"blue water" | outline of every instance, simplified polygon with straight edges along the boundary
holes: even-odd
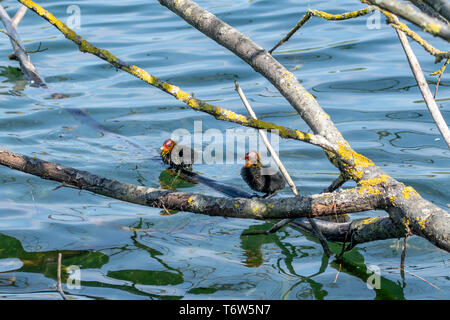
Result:
[[[337,263],[323,264],[323,250],[316,239],[289,227],[269,236],[240,236],[245,231],[270,227],[262,221],[203,216],[185,212],[166,216],[161,209],[144,207],[69,188],[54,189],[58,183],[0,167],[0,299],[60,299],[55,290],[57,253],[62,252],[64,268],[73,265],[81,267],[81,286],[70,289],[65,281],[62,289],[74,299],[450,299],[449,255],[418,236],[408,238],[404,279],[398,270],[403,240],[392,239],[358,245],[347,257],[349,265],[339,270]],[[11,49],[8,38],[2,34],[0,45],[0,145],[10,150],[134,184],[160,187],[159,176],[165,168],[160,161],[151,160],[153,153],[174,130],[182,128],[193,134],[195,121],[202,121],[202,131],[217,129],[224,132],[237,126],[190,109],[166,94],[111,66],[94,56],[80,52],[52,26],[32,12],[28,12],[18,28],[27,50],[36,49],[41,42],[46,51],[32,54],[32,61],[51,89],[47,91],[32,87],[14,70],[19,64],[8,59]],[[273,54],[316,98],[351,145],[395,178],[415,188],[422,196],[445,209],[450,202],[450,154],[426,108],[394,31],[381,17],[380,29],[368,29],[366,17],[334,23],[313,17],[292,39]],[[234,80],[238,80],[259,118],[282,125],[307,131],[308,127],[272,85],[241,60],[190,26],[156,1],[77,1],[81,14],[81,28],[76,31],[93,43],[204,100],[242,114],[246,111],[234,89]],[[297,22],[309,7],[336,13],[363,8],[359,1],[203,1],[197,2],[268,50]],[[292,140],[280,140],[278,153],[302,195],[321,192],[339,173],[318,148]],[[239,175],[242,160],[229,164],[199,164],[194,169],[211,178],[247,190]],[[438,104],[448,124],[450,120],[448,75],[444,74],[438,92]],[[70,16],[66,10],[73,2],[63,0],[39,2],[65,23]],[[419,45],[411,44],[426,75],[441,68]],[[69,113],[67,108],[80,108],[115,135],[105,134]],[[378,267],[382,278],[380,291],[369,289],[366,284],[368,267]],[[205,186],[196,185],[179,190],[217,195]],[[12,16],[19,4],[9,0],[1,3]],[[426,39],[445,51],[448,47],[444,41],[425,35]],[[353,218],[386,215],[378,211],[353,214]],[[68,98],[60,100],[49,99],[51,92],[64,93]],[[142,147],[132,149],[119,135]],[[437,78],[427,76],[433,91]],[[286,187],[279,196],[291,196]]]

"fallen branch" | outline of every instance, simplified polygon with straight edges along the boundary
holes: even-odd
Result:
[[[225,198],[192,193],[178,192],[154,188],[149,188],[121,182],[69,167],[12,152],[5,149],[0,149],[0,164],[8,167],[46,179],[56,181],[70,186],[127,202],[153,207],[192,212],[214,216],[259,219],[276,219],[305,217],[309,216],[315,217],[371,210],[384,207],[383,198],[379,195],[371,195],[359,193],[357,189],[349,189],[331,193],[325,193],[301,197],[274,198],[270,199]]]

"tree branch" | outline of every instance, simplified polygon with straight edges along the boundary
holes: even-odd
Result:
[[[334,201],[319,204],[321,214],[353,212],[355,202],[348,206],[352,210],[343,210],[347,206],[331,207],[341,202],[334,198],[352,192],[355,201],[361,201],[362,208],[373,207],[373,204],[366,204],[363,199],[376,199],[376,205],[381,205],[380,209],[386,210],[395,224],[399,226],[408,224],[413,233],[424,237],[439,247],[450,252],[450,239],[446,235],[450,234],[450,214],[421,197],[412,187],[406,186],[387,175],[369,159],[355,152],[345,140],[330,119],[310,93],[305,90],[294,76],[272,57],[248,38],[189,0],[158,0],[163,4],[198,29],[235,53],[275,85],[314,131],[316,136],[324,139],[338,152],[331,152],[324,148],[329,159],[342,173],[344,180],[351,179],[358,183],[358,188],[318,195],[321,199],[325,195]],[[317,210],[315,202],[309,197],[265,200],[269,202],[246,199],[242,207],[237,199],[237,214],[229,203],[221,207],[222,203],[211,198],[203,199],[201,195],[191,195],[180,193],[167,193],[155,189],[148,200],[151,205],[156,206],[162,201],[170,209],[172,205],[179,210],[215,215],[221,212],[227,216],[267,218],[292,218],[306,208]],[[83,52],[90,52],[119,68],[126,71],[172,95],[190,106],[195,110],[200,110],[214,115],[217,119],[225,120],[238,115],[240,124],[249,125],[254,120],[202,102],[192,97],[175,86],[163,82],[134,65],[128,65],[105,50],[99,49],[83,39],[48,12],[30,0],[18,0],[54,25],[69,39],[75,42]],[[195,206],[197,200],[206,200],[201,207]],[[308,140],[308,135],[303,134],[298,140]],[[281,205],[270,209],[267,203]],[[229,209],[229,213],[222,212],[223,207]],[[267,129],[263,125],[255,127],[259,129]],[[281,135],[290,136],[286,132],[280,131]],[[304,203],[305,198],[311,200],[309,204]],[[206,207],[212,203],[213,207]]]
[[[448,1],[444,0],[422,0],[422,1],[437,12],[448,21],[450,21],[450,4]]]
[[[270,199],[225,198],[192,193],[178,192],[153,188],[149,188],[121,182],[55,163],[45,161],[9,151],[5,149],[0,149],[0,164],[14,169],[46,179],[56,181],[77,188],[120,200],[146,206],[193,212],[213,216],[219,216],[239,218],[264,219],[277,219],[303,217],[315,217],[365,211],[380,208],[384,206],[383,198],[379,195],[372,195],[361,193],[356,189],[343,190],[333,193],[325,193],[301,197],[274,198]]]

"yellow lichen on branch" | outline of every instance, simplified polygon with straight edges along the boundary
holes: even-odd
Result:
[[[383,190],[379,187],[382,187],[382,185],[387,183],[389,178],[391,178],[387,175],[383,174],[375,178],[373,178],[365,180],[361,180],[358,182],[359,188],[358,192],[361,194],[366,193],[374,194],[374,195],[383,193]]]
[[[295,32],[299,29],[313,16],[321,18],[328,20],[344,20],[358,17],[366,14],[372,11],[369,6],[365,8],[360,10],[345,13],[341,14],[331,14],[323,11],[308,9],[306,13],[302,18],[296,25],[295,27],[291,29],[287,35],[281,40],[271,49],[267,52],[271,54],[273,51],[284,43],[290,39]]]
[[[353,151],[348,144],[340,143],[338,141],[338,153],[340,158],[354,162],[353,165],[344,164],[343,169],[345,174],[353,180],[358,181],[363,177],[365,169],[369,167],[374,166],[374,163],[368,158],[364,156]]]
[[[374,217],[370,218],[364,219],[362,223],[365,225],[369,225],[370,224],[378,219],[377,217]]]
[[[408,186],[404,188],[402,192],[402,197],[403,195],[404,199],[408,200],[413,196],[419,196],[418,192],[412,187],[410,186]]]
[[[334,152],[334,148],[323,140],[319,142],[315,135],[308,133],[303,133],[301,130],[291,129],[265,121],[255,120],[229,110],[217,107],[202,101],[193,97],[188,93],[183,91],[179,87],[163,81],[135,65],[130,65],[122,61],[107,50],[98,48],[80,36],[42,7],[30,0],[18,0],[23,4],[47,20],[65,35],[64,36],[78,45],[80,51],[93,54],[106,61],[119,69],[123,70],[149,84],[158,88],[174,97],[178,100],[186,104],[195,110],[204,112],[214,116],[217,119],[236,123],[241,125],[274,132],[283,138],[290,139],[294,139],[317,145],[327,150]],[[287,76],[292,77],[292,74]]]
[[[371,11],[369,7],[360,10],[338,14],[331,14],[323,11],[308,9],[307,13],[308,11],[313,16],[321,18],[328,20],[344,20],[358,17],[364,15],[365,15]]]

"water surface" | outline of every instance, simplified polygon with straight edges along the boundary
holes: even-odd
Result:
[[[408,239],[405,278],[401,277],[399,270],[402,240],[393,239],[360,245],[348,255],[349,264],[340,271],[337,263],[324,264],[322,248],[315,238],[288,227],[271,236],[242,236],[243,232],[270,227],[262,221],[203,216],[185,212],[165,216],[160,209],[149,208],[67,188],[54,189],[58,184],[3,167],[0,171],[0,299],[60,299],[55,292],[57,252],[63,253],[63,266],[78,265],[81,269],[81,289],[69,289],[65,283],[62,288],[74,299],[450,299],[449,255],[416,235]],[[31,87],[15,70],[17,63],[8,59],[12,48],[4,35],[0,44],[0,144],[10,150],[126,182],[156,187],[160,186],[159,177],[164,168],[161,162],[151,160],[152,153],[175,129],[184,128],[193,134],[195,121],[202,121],[202,132],[215,128],[223,132],[237,126],[193,111],[166,94],[114,68],[94,56],[82,53],[53,27],[29,11],[18,28],[27,49],[36,49],[40,43],[49,50],[32,55],[32,60],[53,91],[64,93],[68,98],[60,100],[50,99],[50,92]],[[330,22],[314,18],[291,40],[273,54],[316,98],[351,145],[397,179],[413,187],[428,200],[443,208],[450,204],[450,153],[428,113],[394,31],[382,21],[379,29],[367,29],[367,16],[348,21]],[[236,112],[246,114],[232,82],[237,79],[260,119],[307,131],[308,127],[271,84],[241,60],[190,26],[156,1],[77,1],[81,11],[81,36],[95,44],[200,98]],[[363,7],[359,1],[217,1],[203,0],[197,2],[268,50],[297,22],[308,8],[337,13]],[[279,140],[280,156],[302,194],[320,193],[339,174],[318,148],[297,141]],[[239,177],[240,163],[196,166],[196,170],[207,176],[246,190],[247,186]],[[135,150],[115,136],[102,133],[69,112],[67,108],[82,108],[96,121],[113,133],[127,138],[143,148]],[[438,104],[446,121],[450,122],[450,88],[445,74],[438,91]],[[64,22],[68,19],[67,9],[73,2],[62,0],[41,3]],[[426,74],[440,68],[421,47],[412,44]],[[366,283],[371,265],[381,269],[381,290],[369,290]],[[182,189],[186,191],[217,194],[201,184]],[[2,1],[11,16],[18,6],[17,1]],[[355,214],[354,218],[386,215],[378,211]],[[444,42],[425,36],[442,50],[447,50]],[[437,78],[428,77],[432,91]],[[291,196],[287,187],[279,196]]]

